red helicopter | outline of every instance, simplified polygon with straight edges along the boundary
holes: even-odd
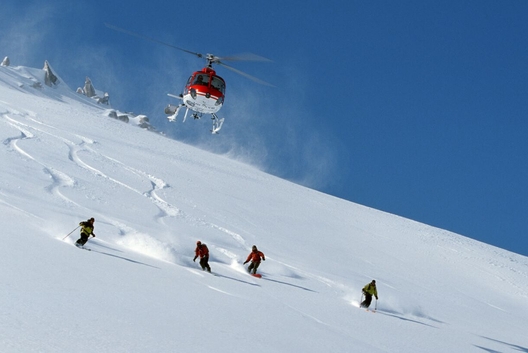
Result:
[[[173,48],[196,56],[200,58],[205,58],[207,64],[202,70],[194,72],[189,78],[181,94],[177,95],[171,94],[167,95],[174,98],[180,99],[182,103],[175,105],[170,104],[165,108],[165,112],[168,116],[169,121],[175,121],[180,109],[185,107],[186,111],[183,120],[184,123],[190,109],[194,119],[199,119],[205,114],[210,114],[212,118],[212,133],[217,135],[223,124],[225,118],[219,118],[216,114],[221,108],[224,102],[226,89],[226,84],[224,79],[216,74],[212,67],[215,64],[220,65],[226,68],[261,84],[272,86],[272,85],[225,64],[224,61],[270,61],[270,60],[254,54],[242,54],[234,56],[220,57],[210,54],[205,55],[194,52],[135,33],[109,24],[105,24],[108,28]]]

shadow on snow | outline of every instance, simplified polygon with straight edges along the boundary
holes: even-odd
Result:
[[[479,336],[493,342],[499,343],[515,350],[522,352],[528,353],[528,347],[524,347],[519,345],[513,344],[498,340],[483,336]],[[480,346],[476,345],[474,345],[474,346],[490,353],[498,353],[501,351],[498,351]]]

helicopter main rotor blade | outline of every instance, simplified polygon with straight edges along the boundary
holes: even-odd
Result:
[[[182,51],[188,53],[195,55],[200,58],[204,57],[203,56],[202,54],[190,51],[158,40],[147,36],[132,32],[122,28],[106,23],[105,22],[105,26],[116,31],[124,33],[133,36],[143,39],[147,40],[163,45]]]
[[[216,63],[232,71],[249,79],[253,81],[267,86],[274,87],[276,87],[275,86],[267,82],[250,75],[221,62],[218,62]]]
[[[116,31],[120,32],[156,43],[194,55],[200,58],[205,58],[209,67],[213,64],[217,64],[222,66],[255,82],[268,86],[275,87],[271,84],[232,67],[222,62],[223,61],[272,61],[268,59],[252,53],[245,53],[224,57],[219,57],[212,54],[207,54],[204,56],[203,54],[191,51],[160,41],[156,39],[121,28],[111,24],[105,23],[106,27]]]
[[[272,60],[266,58],[252,53],[242,53],[234,55],[219,58],[220,61],[251,61],[268,62],[272,62]]]

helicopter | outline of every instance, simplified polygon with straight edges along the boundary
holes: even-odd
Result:
[[[123,33],[144,39],[185,52],[206,60],[206,64],[201,70],[193,72],[187,81],[182,92],[178,95],[169,93],[168,96],[182,101],[178,105],[168,104],[164,111],[168,116],[168,121],[175,122],[180,109],[185,108],[186,110],[183,120],[185,122],[190,110],[194,119],[199,119],[205,114],[211,115],[212,123],[211,134],[217,134],[222,127],[225,118],[219,118],[216,113],[222,108],[225,99],[226,83],[224,79],[216,74],[213,65],[220,65],[255,82],[265,85],[274,87],[273,85],[234,68],[224,63],[226,61],[272,61],[258,55],[249,53],[236,55],[232,56],[220,57],[213,54],[202,54],[185,49],[139,34],[105,23],[106,27]]]

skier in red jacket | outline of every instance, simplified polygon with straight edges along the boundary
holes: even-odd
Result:
[[[197,246],[195,250],[195,256],[193,259],[193,263],[199,256],[200,258],[200,265],[202,268],[202,270],[206,270],[211,273],[211,269],[208,263],[209,257],[209,252],[207,247],[206,244],[201,243],[201,241],[197,241]]]
[[[257,249],[257,248],[254,244],[252,247],[252,251],[248,256],[246,260],[243,264],[245,264],[250,261],[251,261],[251,263],[248,267],[248,271],[249,273],[253,272],[253,274],[256,274],[257,268],[259,267],[261,260],[265,261],[265,257],[263,253]]]

